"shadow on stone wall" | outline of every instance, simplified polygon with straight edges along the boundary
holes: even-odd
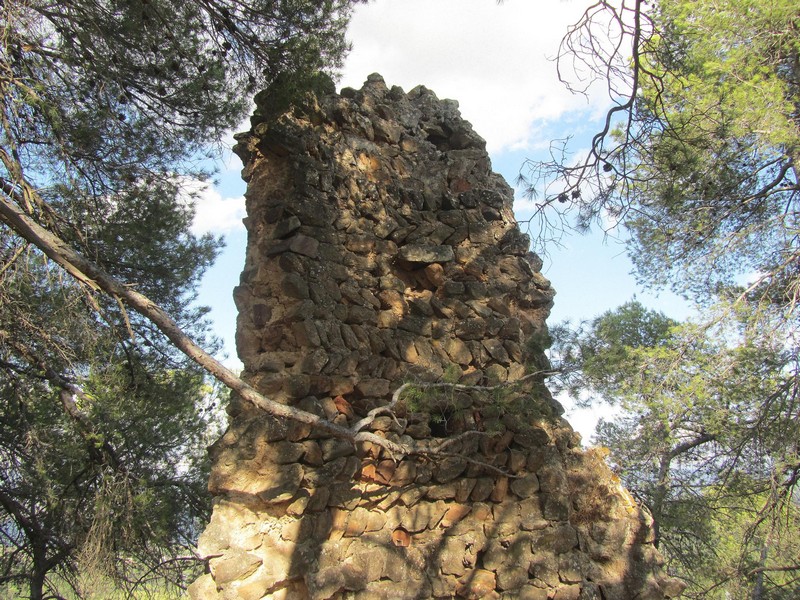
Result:
[[[362,89],[308,99],[288,113],[265,122],[256,114],[251,132],[238,137],[237,151],[245,164],[249,239],[246,263],[235,297],[239,311],[237,345],[247,380],[264,394],[348,427],[374,407],[386,405],[395,388],[416,381],[392,415],[377,416],[369,430],[392,441],[425,447],[449,442],[445,452],[396,457],[377,445],[330,438],[303,425],[274,419],[233,398],[230,428],[211,450],[213,469],[209,487],[215,499],[213,518],[200,540],[200,551],[209,558],[210,572],[191,587],[193,598],[448,598],[611,599],[675,597],[682,585],[662,574],[649,520],[622,488],[597,452],[585,452],[536,372],[547,370],[545,321],[554,295],[512,214],[513,191],[492,169],[482,140],[461,117],[454,101],[441,100],[422,86],[407,94],[373,75]],[[442,381],[494,389],[425,388],[424,383]]]

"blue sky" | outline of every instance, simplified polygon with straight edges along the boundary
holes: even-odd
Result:
[[[441,97],[457,99],[463,115],[486,140],[494,168],[512,184],[527,158],[546,158],[550,140],[573,135],[576,152],[597,131],[608,100],[604,85],[595,86],[586,97],[571,95],[558,80],[554,57],[567,26],[577,20],[588,3],[574,0],[506,0],[499,6],[495,0],[376,0],[357,8],[348,33],[353,46],[338,86],[360,87],[370,73],[381,72],[389,86],[399,85],[407,91],[421,83]],[[643,303],[680,319],[689,315],[686,305],[670,293],[646,293],[636,286],[623,245],[596,232],[590,235],[564,237],[562,247],[548,246],[543,271],[558,292],[549,323],[587,319],[626,302],[636,295]],[[239,176],[241,165],[236,156],[228,156],[221,162],[217,185],[203,192],[195,224],[196,232],[210,231],[226,237],[226,249],[201,283],[199,302],[210,307],[216,333],[224,340],[228,364],[236,366],[234,339],[235,311],[231,295],[244,263],[245,232],[242,225],[244,185]],[[599,410],[567,413],[574,427],[588,437]],[[520,222],[531,216],[531,205],[519,194],[514,209]]]

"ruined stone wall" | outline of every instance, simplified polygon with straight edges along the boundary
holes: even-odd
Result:
[[[597,452],[585,452],[544,386],[546,321],[554,294],[512,213],[513,190],[491,168],[484,142],[460,116],[456,101],[439,99],[423,86],[406,93],[374,74],[361,89],[308,97],[299,105],[276,117],[260,106],[251,131],[238,137],[237,151],[245,165],[249,239],[245,269],[234,295],[239,309],[237,344],[247,380],[267,396],[348,426],[377,406],[385,406],[400,385],[411,382],[392,413],[376,417],[369,428],[383,437],[424,448],[439,448],[439,454],[393,455],[373,443],[354,445],[292,422],[278,421],[233,398],[230,429],[212,448],[214,515],[199,544],[211,570],[191,587],[192,598],[261,599],[396,598],[655,599],[676,596],[682,586],[662,573],[649,518],[623,489]],[[429,382],[456,382],[462,386],[424,387]]]

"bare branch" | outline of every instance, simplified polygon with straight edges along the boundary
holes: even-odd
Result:
[[[391,402],[387,406],[374,409],[350,428],[343,427],[312,413],[273,401],[258,392],[200,347],[167,315],[165,311],[145,296],[124,284],[74,250],[62,240],[44,228],[5,198],[0,198],[0,219],[6,223],[22,237],[38,248],[81,282],[91,281],[95,286],[113,297],[120,299],[155,325],[181,351],[222,383],[261,410],[276,417],[297,421],[322,430],[333,436],[349,440],[353,443],[370,442],[399,455],[410,455],[441,456],[446,455],[438,449],[422,444],[400,444],[364,430],[380,414],[391,413],[403,394],[412,384],[408,383],[401,385],[393,394]],[[538,371],[514,381],[487,387],[445,383],[428,383],[415,385],[430,388],[447,388],[466,391],[482,390],[491,391],[521,384],[527,381],[555,373],[555,371]],[[494,466],[477,461],[481,465],[496,471]],[[72,393],[76,393],[68,382],[65,389]]]

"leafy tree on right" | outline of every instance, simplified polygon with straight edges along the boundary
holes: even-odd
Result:
[[[539,199],[538,217],[543,238],[592,227],[622,227],[640,283],[670,287],[698,305],[701,316],[695,324],[678,324],[636,305],[628,305],[558,337],[553,356],[569,371],[566,384],[574,393],[581,388],[622,408],[620,416],[602,423],[597,440],[610,447],[625,483],[640,492],[660,523],[660,545],[675,569],[690,582],[689,597],[796,598],[800,576],[797,540],[800,419],[798,368],[798,301],[800,297],[800,180],[800,14],[795,1],[722,0],[715,2],[625,0],[621,3],[598,2],[589,7],[561,43],[558,66],[566,84],[579,93],[599,79],[607,84],[613,106],[584,156],[569,155],[568,139],[554,143],[551,162],[527,162],[521,177],[532,197]]]
[[[633,301],[579,326],[553,328],[552,358],[563,371],[563,390],[583,404],[605,404],[594,442],[611,450],[611,460],[626,485],[652,513],[656,524],[656,543],[668,561],[670,570],[690,583],[684,596],[702,598],[794,598],[798,592],[800,508],[796,493],[800,423],[797,418],[798,354],[770,329],[751,329],[746,305],[727,314],[735,317],[709,324],[678,323]]]
[[[798,291],[798,162],[800,158],[800,15],[793,0],[765,3],[754,0],[723,0],[713,3],[667,0],[652,5],[636,0],[618,7],[602,1],[591,6],[562,42],[559,65],[565,72],[570,60],[585,77],[581,82],[570,82],[571,89],[581,91],[595,79],[607,80],[614,106],[608,113],[605,126],[592,140],[589,153],[577,162],[554,150],[553,162],[528,162],[522,174],[530,194],[541,199],[538,215],[547,231],[550,225],[584,228],[594,223],[623,222],[631,234],[631,254],[641,278],[653,282],[670,281],[678,290],[703,300],[747,274],[758,275],[746,293],[778,308],[794,306]]]

